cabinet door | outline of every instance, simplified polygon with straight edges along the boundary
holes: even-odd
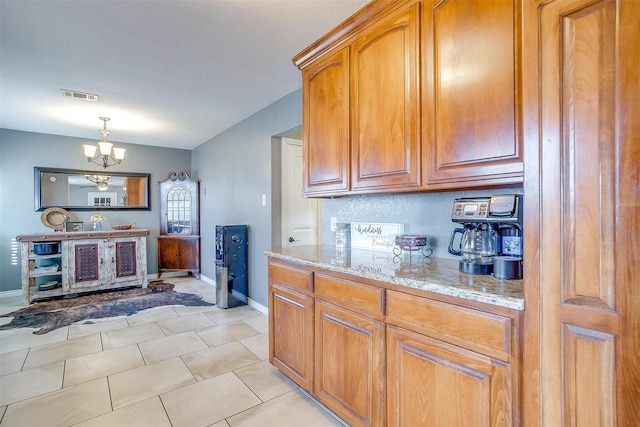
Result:
[[[315,310],[315,351],[316,357],[314,393],[319,400],[353,426],[384,426],[385,373],[384,340],[384,327],[382,322],[373,319],[316,299]]]
[[[514,425],[511,416],[511,379],[511,370],[510,365],[440,341],[429,337],[387,325],[387,360],[388,426],[448,426],[452,427]]]
[[[180,244],[180,240],[172,238],[158,238],[158,261],[160,269],[180,269],[180,259],[179,255],[181,249]]]
[[[123,242],[115,242],[115,276],[116,278],[136,276],[137,272],[137,262],[136,241],[125,241]],[[112,257],[112,264],[114,261]]]
[[[413,4],[407,9],[365,31],[351,46],[351,117],[352,189],[357,190],[380,190],[411,187],[420,185],[419,100],[418,78],[419,64],[419,51],[418,4]]]
[[[425,102],[425,169],[427,185],[433,188],[450,188],[522,182],[523,166],[521,124],[521,93],[519,56],[520,48],[520,0],[502,0],[465,1],[455,0],[433,1],[425,2],[423,19],[424,31],[424,89],[423,98]]]
[[[105,279],[105,246],[103,241],[79,241],[65,245],[68,253],[65,259],[69,260],[63,272],[63,288],[66,284],[71,289],[83,289],[94,288],[100,285]]]
[[[181,269],[192,270],[199,270],[200,268],[199,238],[188,238],[186,239],[181,239],[179,244],[180,248],[179,253],[179,264]]]
[[[104,259],[99,257],[98,243],[92,243],[90,244],[84,244],[74,245],[75,261],[75,282],[95,281],[100,279],[99,271],[101,263],[104,263]]]
[[[106,242],[106,252],[105,271],[106,284],[146,281],[146,241],[142,238],[114,238]]]
[[[312,392],[313,386],[313,354],[313,321],[314,305],[312,297],[271,283],[269,287],[269,361],[305,390]]]
[[[303,190],[306,195],[328,195],[344,193],[349,190],[349,106],[348,49],[344,48],[336,52],[333,52],[315,62],[302,72],[303,88],[303,138],[304,176]]]

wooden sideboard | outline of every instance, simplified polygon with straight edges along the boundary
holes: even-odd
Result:
[[[23,305],[27,305],[37,299],[130,286],[147,286],[147,267],[146,238],[150,231],[143,229],[119,231],[63,232],[19,235],[16,239],[21,243],[21,270]],[[41,288],[45,283],[50,285]]]

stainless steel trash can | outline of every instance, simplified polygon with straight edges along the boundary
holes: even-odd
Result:
[[[238,290],[234,289],[234,283],[238,278],[234,274],[229,272],[229,268],[221,262],[216,262],[216,305],[221,308],[229,308],[247,304],[247,296],[239,293]]]

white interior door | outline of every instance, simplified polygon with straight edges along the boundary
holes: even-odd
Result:
[[[281,191],[282,209],[282,247],[317,244],[320,226],[320,202],[316,199],[303,198],[303,174],[302,141],[288,138],[282,138],[282,187]]]

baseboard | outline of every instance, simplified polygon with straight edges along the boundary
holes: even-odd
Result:
[[[248,305],[258,311],[266,315],[268,315],[268,308],[261,304],[255,301],[250,298],[248,298]],[[215,279],[210,278],[204,275],[201,275],[200,278],[203,281],[215,287],[216,285]]]
[[[13,297],[20,296],[22,295],[22,291],[21,289],[18,289],[14,290],[4,291],[0,292],[0,299],[5,298],[9,298]]]
[[[248,305],[253,308],[262,313],[263,314],[268,315],[268,308],[261,304],[249,298],[248,301]]]
[[[216,284],[215,279],[209,277],[201,274],[200,279],[205,282],[215,287]]]

